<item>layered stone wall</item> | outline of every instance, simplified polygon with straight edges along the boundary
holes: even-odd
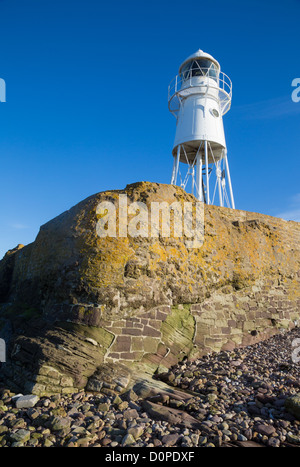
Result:
[[[173,306],[163,305],[138,314],[135,316],[109,320],[103,318],[103,312],[101,308],[79,305],[65,306],[57,306],[56,317],[73,323],[102,328],[112,335],[112,340],[104,355],[104,362],[125,362],[152,361],[167,367],[175,363],[186,355],[192,358],[208,353],[224,350],[230,350],[236,347],[249,345],[269,337],[279,331],[289,330],[300,324],[300,298],[298,298],[298,282],[285,279],[282,283],[277,279],[266,278],[240,290],[236,290],[231,286],[227,285],[215,291],[200,303]],[[61,312],[62,307],[69,312]]]

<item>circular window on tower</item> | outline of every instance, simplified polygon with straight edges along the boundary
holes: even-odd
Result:
[[[211,112],[214,117],[219,117],[219,111],[218,110],[214,108],[215,109],[210,109]]]

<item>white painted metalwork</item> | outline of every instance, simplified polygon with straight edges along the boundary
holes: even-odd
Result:
[[[226,203],[230,207],[235,208],[232,186],[230,176],[223,122],[222,116],[230,110],[232,95],[232,83],[228,76],[221,72],[219,63],[210,55],[199,49],[196,53],[187,58],[179,68],[179,74],[174,78],[169,86],[168,93],[169,110],[176,118],[177,122],[175,139],[172,152],[174,160],[171,183],[176,184],[179,176],[181,186],[186,189],[188,182],[191,181],[191,191],[196,193],[198,199],[209,204],[216,204],[217,193],[221,207]],[[179,163],[183,163],[187,173],[182,175]],[[226,178],[228,181],[230,200],[226,192]],[[215,185],[213,190],[209,189],[215,179]]]

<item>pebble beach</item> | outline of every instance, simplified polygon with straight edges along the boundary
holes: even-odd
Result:
[[[156,376],[157,381],[164,382],[171,392],[157,390],[156,394],[144,398],[131,389],[122,394],[80,392],[70,395],[57,395],[40,398],[27,395],[30,402],[24,405],[20,395],[13,393],[6,387],[4,381],[0,382],[0,447],[7,447],[140,447],[300,447],[300,364],[295,344],[300,337],[300,329],[296,328],[290,331],[278,334],[265,341],[242,348],[210,354],[193,361],[185,361]]]

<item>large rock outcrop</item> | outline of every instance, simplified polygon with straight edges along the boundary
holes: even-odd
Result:
[[[164,236],[100,238],[97,234],[98,204],[103,201],[111,201],[118,208],[119,194],[126,194],[129,202],[142,202],[149,206],[151,202],[195,202],[195,198],[178,187],[145,182],[127,186],[125,190],[104,192],[94,195],[42,226],[36,239],[32,244],[9,251],[0,263],[0,337],[6,340],[8,361],[2,365],[2,373],[9,383],[37,394],[73,391],[85,387],[95,390],[121,390],[127,386],[132,375],[146,371],[150,373],[166,368],[184,358],[249,344],[296,325],[299,319],[300,291],[300,266],[299,244],[300,224],[259,214],[205,205],[204,227],[205,231],[204,242],[201,248],[189,248],[186,237]]]

